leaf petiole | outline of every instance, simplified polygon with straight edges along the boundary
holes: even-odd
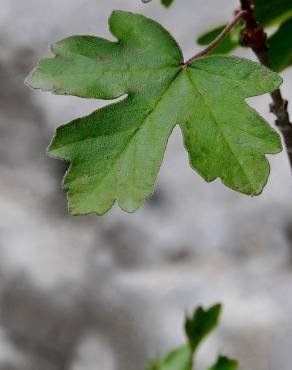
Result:
[[[189,59],[188,61],[184,62],[183,67],[186,67],[196,60],[199,59],[207,54],[217,46],[228,34],[240,21],[240,20],[244,18],[248,13],[246,10],[240,10],[236,15],[234,18],[218,36],[203,50]]]

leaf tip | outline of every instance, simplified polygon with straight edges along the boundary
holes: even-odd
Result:
[[[239,366],[239,362],[226,356],[220,355],[217,360],[216,364],[212,366],[209,370],[237,370]]]

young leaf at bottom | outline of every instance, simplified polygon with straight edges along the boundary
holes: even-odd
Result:
[[[200,343],[214,330],[215,330],[218,325],[222,307],[219,303],[207,309],[202,308],[204,307],[198,307],[193,313],[192,317],[187,317],[185,323],[185,331],[190,344],[193,349],[196,350]]]
[[[49,149],[50,155],[71,162],[63,184],[69,193],[69,207],[72,214],[106,213],[117,199],[121,209],[132,212],[153,192],[154,183],[162,160],[169,136],[176,124],[180,124],[192,167],[208,182],[220,178],[228,187],[243,193],[253,195],[259,194],[266,183],[270,170],[265,154],[280,152],[281,146],[279,135],[245,102],[245,98],[271,92],[283,82],[277,74],[254,62],[236,57],[208,56],[195,61],[189,66],[184,66],[182,53],[176,42],[166,30],[156,22],[141,15],[115,10],[110,18],[110,30],[118,41],[114,42],[91,36],[73,36],[59,42],[52,47],[55,58],[42,60],[25,82],[32,87],[57,93],[95,99],[113,99],[124,96],[122,100],[98,110],[85,117],[77,119],[66,125],[59,127]]]
[[[171,352],[163,359],[156,358],[149,363],[145,370],[192,370],[192,365],[193,351],[189,345],[185,345],[178,348]]]
[[[224,356],[220,356],[217,361],[213,366],[208,369],[211,370],[237,370],[239,366],[239,363],[236,361],[228,358]]]
[[[149,363],[145,370],[192,370],[194,360],[199,344],[217,327],[221,311],[221,304],[216,304],[206,309],[199,307],[195,310],[191,318],[187,318],[185,324],[185,331],[188,343],[172,351],[163,359],[157,357],[149,362]],[[220,356],[217,361],[209,370],[237,370],[238,366],[238,362],[230,359],[224,356]]]

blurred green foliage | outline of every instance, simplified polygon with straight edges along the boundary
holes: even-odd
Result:
[[[270,61],[273,70],[280,72],[292,65],[292,0],[253,0],[256,7],[255,16],[259,23],[266,29],[272,26],[278,27],[268,39]],[[243,22],[230,32],[227,36],[212,52],[214,54],[228,54],[239,46],[240,46],[240,31],[243,26]],[[201,35],[197,40],[199,45],[207,45],[213,41],[223,30],[227,24],[223,24],[212,29]]]

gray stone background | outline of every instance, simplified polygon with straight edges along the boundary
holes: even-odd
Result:
[[[0,370],[142,370],[146,360],[179,344],[183,341],[182,325],[184,314],[200,303],[208,305],[221,300],[225,304],[221,327],[202,347],[197,360],[198,368],[202,368],[220,353],[225,353],[240,359],[243,370],[291,370],[292,326],[292,206],[291,201],[292,179],[285,153],[270,158],[272,170],[269,182],[261,196],[253,198],[238,194],[226,188],[218,181],[207,184],[189,168],[179,129],[175,131],[169,143],[154,195],[133,215],[124,214],[116,207],[106,216],[70,217],[67,213],[65,196],[60,185],[65,165],[46,156],[45,149],[58,125],[93,110],[103,103],[31,91],[23,85],[23,80],[39,58],[49,55],[47,44],[72,34],[95,34],[110,38],[106,20],[113,9],[124,9],[142,13],[160,21],[177,38],[188,58],[199,49],[195,42],[196,35],[223,20],[229,20],[237,0],[176,0],[175,5],[166,11],[156,0],[147,5],[134,0],[0,0],[0,165],[1,169],[0,192]],[[274,119],[268,111],[269,96],[249,100],[271,123]],[[292,98],[292,68],[285,73],[284,95]],[[253,58],[249,51],[241,50],[236,53]]]

